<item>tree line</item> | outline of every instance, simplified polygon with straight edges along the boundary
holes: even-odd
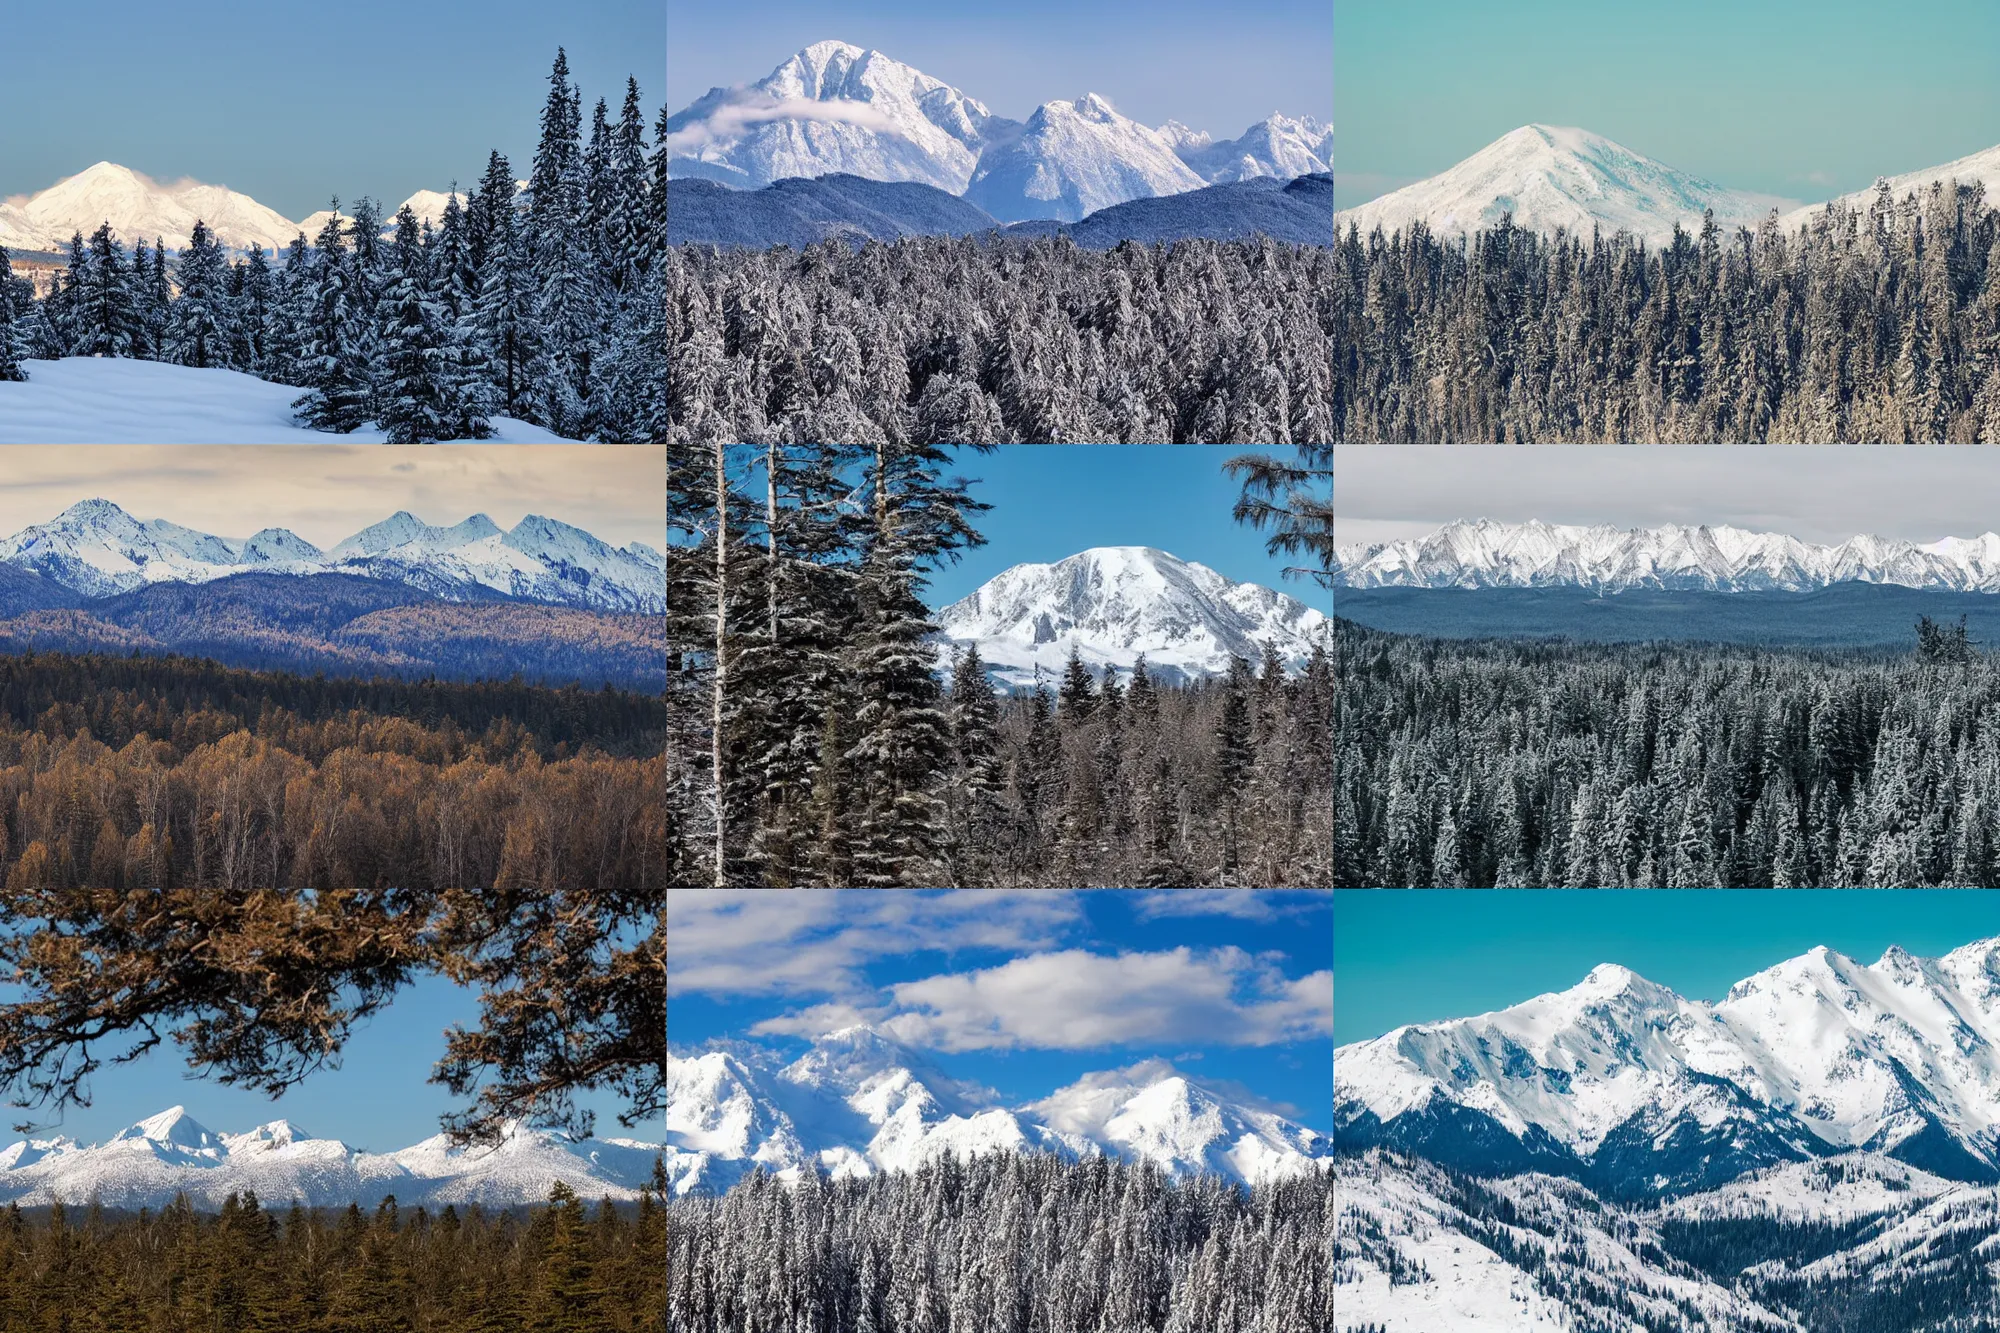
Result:
[[[438,972],[480,994],[479,1022],[448,1031],[435,1078],[474,1104],[446,1119],[450,1130],[490,1139],[510,1116],[590,1132],[593,1118],[574,1099],[589,1087],[626,1095],[625,1124],[659,1112],[665,1074],[664,900],[667,873],[662,706],[640,696],[510,685],[335,681],[227,670],[206,662],[46,656],[0,659],[0,953],[11,988],[0,1008],[0,1091],[22,1106],[87,1105],[92,1071],[139,1056],[171,1037],[208,1076],[278,1094],[337,1058],[349,1033],[419,975]]]
[[[1129,443],[1319,444],[1335,439],[1327,345],[1334,330],[1330,250],[1257,240],[1083,249],[1066,237],[1034,240],[914,237],[855,249],[840,240],[754,252],[680,245],[666,253],[668,436],[687,443],[837,440],[864,444]]]
[[[1910,655],[1686,644],[1593,645],[1564,642],[1457,641],[1390,636],[1336,620],[1334,884],[1344,887],[2000,887],[2000,666],[1953,630],[1930,626]]]
[[[1002,1152],[962,1161],[951,1154],[916,1171],[836,1181],[814,1173],[792,1187],[756,1170],[721,1198],[693,1196],[669,1200],[667,1328],[674,1333],[1100,1333],[1320,1333],[1333,1329],[1332,1241],[1336,1208],[1332,1175],[1247,1188],[1208,1176],[1176,1181],[1150,1163],[1126,1164],[1100,1156],[1072,1163],[1053,1155]]]
[[[1073,656],[1059,688],[1001,698],[976,654],[942,657],[921,591],[928,568],[982,542],[966,481],[944,474],[951,457],[941,445],[669,445],[669,541],[668,854],[672,882],[721,886],[890,886],[1291,885],[1323,882],[1330,837],[1331,659],[1324,651],[1293,673],[1271,653],[1256,667],[1238,659],[1223,680],[1169,687],[1143,667],[1098,679]],[[1299,464],[1249,459],[1243,513],[1272,527],[1281,550],[1299,546],[1311,485],[1332,463],[1310,449]]]
[[[94,1333],[194,1333],[198,1330],[261,1333],[657,1333],[664,1328],[666,1229],[663,1175],[631,1208],[602,1200],[592,1212],[565,1184],[556,1184],[547,1205],[528,1210],[487,1212],[481,1206],[403,1209],[389,1196],[371,1211],[265,1207],[252,1192],[229,1196],[218,1212],[201,1214],[182,1195],[166,1208],[124,1215],[54,1204],[33,1215],[12,1204],[0,1216],[0,1333],[87,1329]]]
[[[1708,214],[1700,231],[1651,250],[1627,234],[1541,237],[1504,221],[1463,241],[1443,241],[1420,224],[1389,236],[1349,227],[1332,254],[1333,415],[1341,440],[1355,442],[2000,442],[2000,212],[1987,205],[1982,185],[1936,183],[1898,199],[1882,182],[1864,208],[1829,206],[1798,232],[1781,231],[1774,213],[1756,228],[1725,233]]]
[[[392,220],[394,239],[385,242],[379,206],[363,197],[344,220],[337,199],[316,238],[297,237],[276,269],[260,246],[234,262],[204,222],[170,264],[164,245],[138,240],[130,257],[108,222],[68,242],[68,262],[45,295],[14,276],[0,247],[0,381],[25,379],[24,359],[107,356],[237,370],[306,390],[293,405],[301,425],[341,434],[375,421],[393,443],[488,438],[495,415],[523,419],[575,440],[645,443],[665,434],[664,273],[666,186],[665,107],[660,108],[649,158],[638,83],[631,79],[615,122],[599,99],[587,141],[582,134],[581,91],[569,82],[566,55],[558,50],[523,208],[508,160],[495,150],[477,187],[461,203],[455,187],[437,228],[405,206]]]

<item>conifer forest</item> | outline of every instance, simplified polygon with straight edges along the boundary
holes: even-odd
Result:
[[[1592,645],[1564,642],[1451,641],[1384,634],[1336,620],[1335,885],[1343,887],[2000,887],[2000,665],[1952,627],[1921,623],[1908,652],[1788,651],[1698,644]]]
[[[338,197],[316,237],[298,236],[277,263],[258,246],[234,258],[203,224],[176,257],[139,237],[130,253],[108,224],[68,242],[68,262],[45,292],[15,275],[0,247],[0,381],[25,379],[24,359],[107,356],[240,371],[303,390],[294,407],[300,425],[338,434],[375,421],[393,443],[487,439],[494,416],[520,419],[576,441],[657,442],[666,434],[665,296],[666,112],[660,107],[649,146],[639,84],[630,78],[616,112],[598,99],[585,132],[581,89],[571,83],[565,54],[559,50],[551,73],[534,161],[519,197],[513,166],[496,150],[460,199],[456,188],[436,228],[407,209],[385,220],[373,199],[357,199],[343,218]]]
[[[1031,241],[922,237],[852,248],[840,241],[760,252],[679,246],[666,257],[668,395],[666,434],[682,443],[833,440],[863,444],[1110,443],[1325,444],[1340,420],[1328,368],[1328,339],[1341,327],[1332,253],[1325,248],[1255,241],[1184,240],[1169,246],[1126,242],[1107,252],[1082,249],[1066,238]]]
[[[668,445],[668,882],[687,885],[1048,887],[1326,884],[1332,876],[1333,659],[1323,648],[1301,667],[1238,659],[1224,677],[1177,685],[1154,679],[1141,662],[1099,678],[1075,660],[1054,687],[999,695],[973,649],[942,656],[924,594],[926,571],[979,543],[980,503],[948,469],[980,454],[931,444],[709,446]],[[1287,488],[1286,477],[1331,474],[1328,448],[1300,450],[1298,465],[1251,456],[1239,515],[1272,529],[1272,543],[1331,555],[1330,512]]]
[[[1100,1156],[1069,1163],[1052,1154],[996,1153],[962,1162],[950,1155],[913,1173],[834,1181],[813,1174],[792,1188],[756,1172],[722,1196],[671,1199],[666,1328],[672,1333],[742,1333],[783,1328],[798,1333],[1090,1333],[1101,1330],[1161,1333],[1315,1333],[1335,1327],[1332,1267],[1335,1197],[1331,1173],[1248,1189],[1207,1176],[1174,1182],[1149,1163],[1129,1165]]]
[[[391,1195],[370,1209],[329,1210],[267,1205],[252,1193],[229,1197],[218,1212],[199,1213],[182,1197],[161,1210],[118,1214],[60,1205],[0,1211],[0,1332],[155,1333],[159,1330],[286,1330],[297,1333],[653,1333],[663,1328],[667,1229],[663,1176],[634,1206],[584,1202],[558,1182],[547,1205],[525,1210],[400,1208]]]
[[[1801,233],[1784,234],[1775,219],[1726,235],[1709,217],[1697,235],[1676,230],[1671,244],[1649,250],[1626,234],[1544,237],[1505,223],[1462,242],[1441,240],[1420,225],[1388,237],[1350,227],[1332,251],[1333,415],[1341,440],[1353,442],[2000,443],[2000,215],[1977,184],[1951,183],[1895,198],[1884,184],[1866,209],[1822,209]]]

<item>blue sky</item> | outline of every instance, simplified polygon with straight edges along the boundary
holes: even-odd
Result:
[[[1335,893],[1336,1042],[1367,1040],[1398,1026],[1487,1012],[1577,984],[1598,963],[1618,963],[1691,999],[1718,1001],[1735,981],[1820,945],[1872,964],[1892,942],[1920,957],[1936,956],[1976,940],[2000,936],[2000,894],[1947,890],[1733,891],[1390,890]]]
[[[777,0],[758,5],[753,23],[738,8],[692,0],[667,0],[669,102],[676,111],[714,87],[754,82],[806,45],[831,38],[871,47],[960,89],[999,115],[1024,120],[1040,103],[1098,92],[1125,114],[1155,128],[1169,118],[1230,138],[1275,110],[1325,119],[1331,114],[1334,52],[1327,0],[1253,0],[1223,8],[1193,0],[1023,0],[1004,5],[944,5],[917,0],[851,0],[838,4]]]
[[[885,1027],[950,1074],[994,1088],[1011,1104],[1038,1099],[1090,1073],[1163,1056],[1192,1077],[1240,1082],[1262,1098],[1296,1107],[1295,1120],[1326,1133],[1331,1130],[1330,892],[768,891],[678,891],[668,907],[669,1040],[693,1048],[718,1038],[764,1041],[788,1052],[804,1051],[806,1036],[865,1021]]]
[[[1674,167],[1732,186],[1813,202],[1869,186],[1876,176],[1934,166],[2000,143],[2000,81],[1993,68],[2000,41],[2000,7],[1987,0],[1912,0],[1890,5],[1861,0],[1691,0],[1666,8],[1624,0],[1528,0],[1502,5],[1486,0],[1340,0],[1334,6],[1337,199],[1344,208],[1452,165],[1515,127],[1534,122],[1585,127]]]
[[[478,1022],[477,995],[439,979],[428,979],[401,992],[389,1008],[358,1027],[344,1054],[340,1069],[318,1072],[280,1099],[192,1076],[179,1049],[167,1043],[132,1064],[106,1068],[92,1077],[93,1105],[66,1111],[58,1124],[50,1112],[17,1110],[0,1104],[0,1147],[15,1140],[11,1125],[25,1122],[54,1126],[40,1134],[62,1133],[84,1143],[101,1142],[139,1120],[177,1104],[214,1132],[236,1133],[276,1119],[286,1119],[316,1137],[341,1139],[352,1147],[380,1152],[401,1149],[439,1132],[439,1115],[465,1106],[441,1087],[427,1083],[434,1062],[444,1054],[444,1029],[455,1022],[469,1026]],[[591,1095],[578,1100],[598,1113],[597,1135],[654,1141],[660,1135],[644,1126],[628,1129],[615,1123],[620,1104],[607,1096]]]
[[[0,124],[9,127],[0,156],[0,198],[37,191],[104,159],[163,180],[190,177],[242,191],[294,221],[327,206],[329,195],[372,194],[391,208],[415,191],[473,183],[496,148],[526,177],[555,50],[566,46],[573,79],[583,87],[585,132],[598,96],[617,114],[628,75],[639,79],[649,127],[663,99],[666,17],[659,0],[593,0],[577,5],[532,0],[348,0],[336,7],[216,0],[189,11],[129,0],[103,0],[80,19],[9,26],[14,42],[0,86]],[[741,10],[724,7],[732,22],[742,23]]]
[[[999,447],[990,454],[961,451],[955,473],[979,480],[970,493],[995,507],[975,519],[988,542],[932,576],[927,596],[933,606],[949,605],[1015,563],[1052,562],[1093,546],[1146,545],[1204,564],[1235,580],[1260,583],[1326,610],[1331,595],[1308,581],[1282,577],[1288,558],[1265,553],[1266,534],[1230,517],[1241,486],[1221,469],[1227,459],[1250,451],[1235,447],[1135,445],[1016,445]],[[1293,451],[1276,446],[1266,452],[1290,460]]]

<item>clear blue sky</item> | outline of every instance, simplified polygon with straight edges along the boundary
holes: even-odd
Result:
[[[1919,957],[1934,957],[1976,940],[2000,936],[2000,894],[1952,890],[1735,891],[1388,890],[1335,893],[1336,1041],[1341,1044],[1372,1038],[1401,1025],[1484,1013],[1575,985],[1598,963],[1619,963],[1688,998],[1718,1002],[1733,982],[1821,944],[1870,964],[1893,942]]]
[[[1325,119],[1331,114],[1334,54],[1331,9],[1326,0],[1250,0],[1225,7],[1186,0],[1024,0],[1002,5],[937,4],[924,0],[849,0],[834,4],[779,0],[759,5],[751,22],[740,8],[697,0],[667,0],[669,102],[676,111],[714,87],[754,82],[806,45],[835,38],[879,50],[973,96],[997,115],[1024,120],[1040,103],[1098,92],[1123,113],[1155,128],[1169,118],[1231,138],[1275,110]]]
[[[1400,184],[1436,173],[1518,126],[1535,122],[1585,127],[1670,165],[1733,187],[1816,202],[1869,186],[1876,176],[1933,166],[2000,143],[2000,5],[1983,0],[1692,0],[1666,7],[1627,0],[1526,0],[1504,5],[1485,0],[1340,0],[1334,7],[1337,202],[1350,207]]]
[[[192,1077],[179,1048],[166,1043],[135,1063],[102,1070],[92,1080],[93,1106],[71,1110],[42,1135],[62,1133],[84,1143],[101,1142],[133,1123],[178,1103],[212,1131],[235,1134],[276,1119],[286,1119],[316,1137],[341,1139],[352,1147],[379,1152],[399,1150],[439,1132],[439,1115],[465,1106],[440,1086],[427,1083],[433,1064],[444,1052],[443,1030],[450,1024],[474,1025],[479,1015],[476,994],[431,978],[400,993],[392,1006],[360,1027],[347,1047],[340,1069],[319,1072],[281,1099]],[[621,1106],[609,1097],[594,1095],[581,1100],[598,1114],[597,1135],[657,1141],[663,1130],[619,1127],[615,1117]],[[0,1148],[18,1139],[10,1127],[17,1123],[52,1124],[52,1114],[0,1106]]]
[[[1226,459],[1256,450],[1218,446],[1104,445],[1011,445],[984,455],[962,449],[955,472],[977,480],[970,493],[994,507],[975,519],[988,542],[934,575],[926,596],[933,606],[948,605],[1015,563],[1056,561],[1092,546],[1146,545],[1204,564],[1234,580],[1261,583],[1323,610],[1330,610],[1330,593],[1303,579],[1285,579],[1281,573],[1290,558],[1265,553],[1267,534],[1235,521],[1230,514],[1241,486],[1221,469]],[[1294,451],[1275,445],[1264,451],[1289,460]]]
[[[125,0],[105,0],[81,14],[14,9],[5,77],[0,77],[0,124],[8,127],[0,163],[0,198],[36,191],[104,159],[163,180],[191,177],[246,193],[294,221],[327,206],[328,197],[372,194],[391,208],[417,190],[474,182],[494,148],[507,154],[518,176],[526,177],[555,50],[566,46],[573,79],[582,85],[586,134],[594,101],[603,96],[615,117],[629,76],[639,79],[649,127],[664,97],[666,16],[659,0],[598,0],[566,5],[523,0],[348,0],[336,7],[215,0],[190,10]],[[731,23],[743,24],[742,10],[723,7]]]
[[[1298,1122],[1330,1133],[1332,1047],[1322,1000],[1278,999],[1278,987],[1330,968],[1331,891],[1143,893],[1136,891],[946,893],[908,890],[748,891],[676,893],[668,917],[669,1037],[676,1047],[698,1047],[716,1037],[759,1041],[793,1054],[805,1050],[803,1036],[750,1030],[771,1020],[804,1031],[929,1012],[923,1004],[901,1003],[888,989],[899,983],[968,976],[1012,963],[1073,982],[1058,996],[1034,986],[945,981],[934,986],[966,987],[994,1006],[976,1017],[1009,1039],[962,1037],[976,1019],[969,1008],[948,1004],[930,1016],[934,1035],[914,1040],[945,1073],[997,1089],[1010,1105],[1040,1098],[1089,1072],[1119,1068],[1149,1057],[1165,1057],[1191,1077],[1235,1081],[1264,1098],[1296,1107]],[[1212,1005],[1158,992],[1145,998],[1141,977],[1158,979],[1163,971],[1224,985],[1226,998]],[[1121,1039],[1086,1042],[1052,1035],[1057,1025],[1089,1022]],[[1090,957],[1051,958],[1073,950]]]

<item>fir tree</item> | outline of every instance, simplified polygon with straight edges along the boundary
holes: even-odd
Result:
[[[28,350],[22,328],[26,321],[17,314],[18,284],[13,274],[10,255],[4,245],[0,245],[0,382],[22,382],[28,377],[20,362],[28,358]]]
[[[416,217],[407,204],[399,211],[392,275],[377,304],[382,370],[376,397],[380,405],[380,424],[390,443],[429,443],[449,438],[451,425],[464,415],[451,395],[458,379],[447,312],[430,294]]]
[[[231,317],[227,290],[228,272],[219,244],[203,222],[197,219],[188,247],[182,251],[175,269],[180,291],[167,319],[161,359],[198,369],[228,365]]]
[[[355,289],[356,277],[348,260],[337,198],[316,242],[315,256],[303,279],[311,291],[300,364],[301,380],[308,391],[292,403],[301,423],[315,429],[343,433],[357,429],[369,420],[370,393],[366,363],[361,349],[362,329],[370,320]]]

